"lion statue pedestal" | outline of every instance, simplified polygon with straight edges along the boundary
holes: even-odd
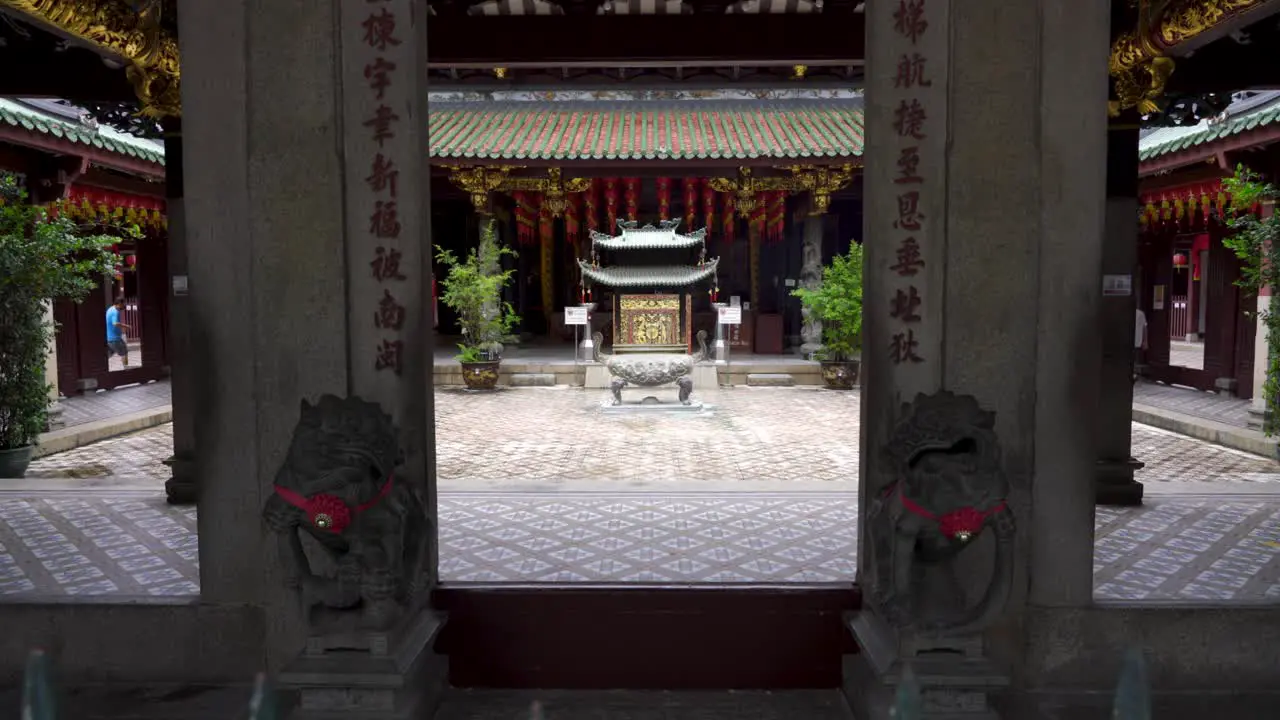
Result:
[[[1007,687],[1011,680],[986,659],[982,632],[998,620],[1008,603],[1013,583],[1015,526],[993,413],[982,410],[975,398],[942,391],[905,404],[882,457],[891,475],[868,479],[881,487],[867,502],[865,542],[867,552],[864,610],[852,614],[847,622],[862,652],[845,658],[845,689],[857,717],[878,720],[891,718],[895,692],[909,666],[923,698],[923,718],[995,720],[998,716],[988,703],[988,693]],[[974,557],[962,567],[957,564],[959,557]]]
[[[288,452],[262,511],[266,525],[276,536],[287,585],[294,593],[308,630],[304,653],[280,672],[280,688],[299,694],[294,720],[403,720],[431,715],[447,677],[445,658],[432,650],[445,618],[429,608],[431,546],[436,536],[418,479],[404,476],[398,428],[375,402],[325,395],[314,405],[304,400]]]

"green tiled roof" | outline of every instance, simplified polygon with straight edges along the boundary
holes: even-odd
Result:
[[[456,102],[435,104],[429,111],[430,155],[437,160],[487,159],[509,161],[532,160],[631,160],[774,159],[786,161],[823,160],[849,161],[862,155],[865,138],[861,100],[787,100],[783,101],[698,101]]]
[[[71,142],[93,147],[104,151],[163,165],[164,161],[163,144],[126,134],[104,126],[94,128],[57,117],[12,100],[0,98],[0,122],[13,126],[67,140]]]
[[[593,267],[589,262],[579,260],[579,264],[585,277],[592,282],[615,288],[666,287],[683,287],[692,285],[710,277],[715,273],[718,263],[717,257],[700,266],[675,266],[665,267],[643,266]]]
[[[1184,127],[1162,128],[1143,137],[1139,146],[1139,157],[1141,161],[1148,161],[1169,154],[1186,150],[1245,132],[1277,123],[1280,119],[1280,93],[1274,98],[1237,114],[1230,115],[1224,120],[1212,123],[1205,121],[1193,126]]]

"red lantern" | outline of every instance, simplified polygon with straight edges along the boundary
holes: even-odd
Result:
[[[125,257],[128,266],[132,268],[136,265],[137,259],[137,255],[131,254]]]
[[[1186,269],[1188,260],[1186,255],[1180,252],[1173,255],[1173,264],[1176,269]]]

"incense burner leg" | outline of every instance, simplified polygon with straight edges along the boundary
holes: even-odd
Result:
[[[621,394],[622,389],[626,386],[627,382],[620,378],[615,378],[611,381],[610,388],[613,398],[613,405],[621,405],[622,401]]]
[[[693,389],[693,382],[691,377],[687,375],[678,379],[676,382],[679,389],[679,401],[686,406],[691,404],[690,396]]]

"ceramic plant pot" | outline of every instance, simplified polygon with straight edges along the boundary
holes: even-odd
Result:
[[[32,460],[35,447],[34,444],[12,449],[0,449],[0,479],[16,479],[24,477],[29,465]]]
[[[841,390],[851,390],[858,384],[860,363],[856,361],[821,361],[820,369],[824,383],[827,388]]]
[[[469,362],[460,363],[464,382],[467,388],[473,390],[491,390],[495,388],[499,379],[500,360]]]

